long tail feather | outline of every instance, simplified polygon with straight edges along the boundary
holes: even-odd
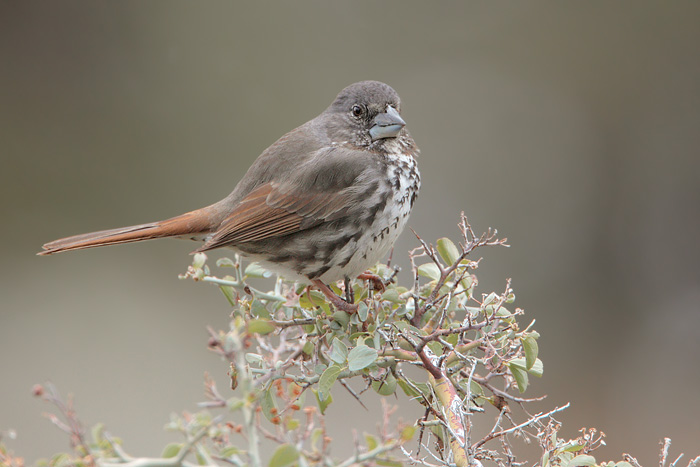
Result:
[[[103,246],[134,242],[152,239],[169,237],[190,236],[196,237],[208,233],[212,227],[212,222],[210,218],[210,210],[206,208],[191,212],[163,221],[100,231],[82,234],[56,240],[43,245],[43,250],[37,255],[48,255],[61,252]]]

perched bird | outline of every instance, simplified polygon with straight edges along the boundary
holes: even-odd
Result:
[[[361,81],[342,90],[329,107],[318,116],[283,136],[260,155],[230,194],[220,202],[166,220],[72,236],[46,243],[39,255],[167,237],[186,238],[205,242],[196,253],[226,246],[289,279],[314,283],[340,310],[353,311],[356,307],[338,297],[326,284],[359,276],[378,261],[390,250],[406,223],[420,189],[420,176],[415,162],[419,152],[400,115],[400,98],[390,86],[376,81]]]

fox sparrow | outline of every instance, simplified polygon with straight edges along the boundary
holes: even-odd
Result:
[[[390,86],[376,81],[364,81],[350,85],[341,91],[330,106],[318,116],[283,136],[259,156],[229,196],[215,204],[162,221],[83,234],[52,241],[44,245],[39,255],[167,237],[187,238],[204,242],[197,253],[220,247],[228,247],[286,277],[313,283],[339,308],[352,311],[354,306],[342,300],[325,285],[329,282],[356,277],[383,257],[390,249],[405,225],[420,188],[420,178],[416,163],[419,151],[400,116],[400,98]]]

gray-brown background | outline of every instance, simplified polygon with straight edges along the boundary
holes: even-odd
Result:
[[[31,460],[67,447],[67,438],[40,416],[46,407],[29,395],[33,383],[50,380],[75,396],[77,409],[88,426],[102,420],[135,455],[157,455],[164,443],[180,439],[162,430],[171,410],[194,409],[201,396],[204,370],[222,377],[226,366],[207,352],[205,326],[225,327],[229,309],[215,288],[176,280],[189,262],[190,244],[174,240],[93,250],[45,258],[33,256],[43,242],[66,235],[164,218],[214,202],[228,193],[261,150],[285,132],[320,113],[343,86],[365,78],[389,82],[402,96],[406,121],[422,150],[423,190],[409,224],[426,238],[455,235],[459,212],[464,209],[477,229],[493,226],[509,238],[512,248],[483,251],[482,291],[501,286],[511,276],[518,299],[543,335],[540,346],[546,372],[532,392],[549,394],[545,408],[571,401],[572,407],[561,416],[568,437],[582,426],[597,426],[609,435],[601,459],[632,452],[645,464],[655,463],[658,439],[671,435],[675,452],[700,455],[700,311],[700,214],[700,8],[697,2],[313,2],[257,3],[191,2],[1,2],[0,7],[0,170],[2,270],[0,278],[0,430],[15,429],[19,438],[8,445]],[[339,405],[331,414],[345,423],[335,430],[338,455],[349,451],[348,425],[370,417],[356,405]],[[405,251],[417,242],[405,233],[394,256],[405,266]]]

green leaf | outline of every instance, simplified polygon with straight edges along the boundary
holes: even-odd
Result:
[[[489,305],[491,305],[497,302],[499,298],[499,295],[494,292],[492,292],[486,296],[482,301],[482,307],[485,308]]]
[[[365,302],[360,302],[358,305],[357,315],[359,318],[361,322],[365,322],[367,319],[369,312],[369,308]]]
[[[322,439],[324,434],[325,434],[325,430],[323,430],[320,428],[315,428],[312,432],[310,437],[311,441],[311,447],[315,452],[317,449],[318,441]]]
[[[227,408],[231,411],[235,411],[240,409],[245,406],[245,400],[243,399],[232,397],[234,398],[230,398],[227,402]]]
[[[394,323],[393,323],[395,327],[404,332],[409,331],[417,334],[423,336],[427,335],[427,331],[421,330],[416,327],[415,327],[404,321],[399,321]]]
[[[466,378],[460,380],[459,384],[466,393],[469,388],[469,393],[473,399],[484,398],[484,391],[482,387],[477,382],[472,380],[469,384]],[[479,400],[474,402],[480,402]]]
[[[336,337],[333,339],[332,348],[329,357],[332,361],[342,365],[346,363],[347,358],[348,354],[348,349],[345,343],[344,343]]]
[[[278,415],[278,410],[276,405],[275,400],[272,395],[272,385],[268,389],[263,392],[262,397],[260,401],[260,405],[263,413],[268,420],[270,420]]]
[[[427,346],[435,355],[440,356],[444,353],[443,350],[442,344],[436,341],[432,341],[427,344]]]
[[[263,359],[261,355],[255,353],[249,352],[245,354],[245,358],[248,363],[260,366],[262,365]]]
[[[474,277],[470,275],[466,275],[460,282],[461,286],[469,293],[466,295],[471,296],[472,294],[473,288],[475,284],[474,283]]]
[[[525,370],[529,373],[537,377],[541,377],[543,374],[543,363],[538,357],[535,361],[533,365],[530,369],[527,369],[526,364],[526,360],[523,358],[516,358],[507,363],[509,366],[513,365],[518,367],[523,370]]]
[[[342,367],[338,365],[334,364],[325,369],[319,380],[319,386],[318,395],[320,400],[325,400],[330,394],[331,389],[341,371],[342,371]]]
[[[367,446],[368,451],[371,451],[378,447],[378,443],[377,438],[369,434],[365,433],[364,435]]]
[[[234,288],[230,286],[220,285],[219,288],[224,295],[231,306],[236,306],[236,293]]]
[[[370,334],[368,332],[360,331],[352,333],[349,337],[349,341],[354,343],[356,342],[355,346],[356,345],[360,345],[364,344],[364,340],[368,338]]]
[[[226,458],[227,457],[231,457],[242,453],[242,452],[238,447],[229,445],[223,448],[219,451],[219,455],[222,457]]]
[[[594,466],[596,465],[596,461],[594,457],[589,455],[579,455],[570,460],[566,465],[566,467]]]
[[[217,267],[235,267],[235,263],[230,259],[225,257],[221,257],[223,258],[219,258],[216,262]]]
[[[273,323],[267,320],[263,319],[255,319],[248,322],[248,332],[263,335],[268,334],[274,331],[275,327]]]
[[[283,444],[278,447],[273,454],[271,460],[270,458],[269,467],[287,467],[293,465],[297,461],[299,457],[299,453],[293,445],[289,444]]]
[[[95,425],[94,425],[91,430],[91,434],[92,438],[95,443],[100,443],[104,438],[104,427],[105,427],[103,423],[99,423]]]
[[[253,262],[248,265],[245,270],[245,275],[249,277],[264,278],[268,278],[272,276],[272,273],[261,266],[257,263]]]
[[[513,365],[511,361],[508,365],[514,378],[515,379],[520,393],[523,393],[526,389],[528,385],[528,375],[526,370],[521,367],[514,364]]]
[[[206,261],[207,257],[204,253],[196,253],[194,256],[192,266],[193,264],[193,267],[198,269],[203,267]]]
[[[453,242],[448,238],[441,238],[437,240],[437,248],[438,252],[443,260],[449,265],[454,264],[458,259],[460,255],[459,251]]]
[[[532,368],[536,361],[538,353],[538,345],[536,339],[530,336],[523,339],[522,340],[523,349],[525,354],[526,362],[526,369],[529,370]]]
[[[580,444],[573,442],[575,443],[566,446],[560,449],[564,452],[575,452],[580,451],[585,446]]]
[[[305,354],[310,356],[313,353],[314,347],[313,343],[311,341],[307,341],[304,345],[302,349],[304,353]]]
[[[261,318],[269,319],[271,316],[269,312],[262,301],[256,298],[251,302],[251,306],[250,310],[252,315],[256,317]]]
[[[430,389],[426,383],[418,383],[414,381],[411,381],[412,385],[402,379],[397,381],[401,388],[406,395],[411,398],[419,398],[422,400],[421,394],[425,395],[430,401]]]
[[[325,296],[321,293],[315,290],[310,290],[312,291],[307,291],[301,294],[299,298],[299,304],[302,308],[310,310],[314,309],[319,307],[325,311],[329,311],[330,307]]]
[[[351,350],[348,355],[348,367],[350,371],[357,371],[365,368],[369,366],[377,360],[378,354],[377,350],[364,345],[358,345]]]
[[[383,396],[389,396],[394,394],[397,385],[397,381],[393,374],[389,373],[384,379],[380,381],[372,381],[372,387],[374,391]]]
[[[401,302],[399,292],[395,289],[389,289],[384,292],[383,292],[381,296],[382,300],[385,300],[396,304]]]
[[[287,431],[293,431],[297,429],[300,425],[300,424],[299,420],[291,418],[287,420],[286,421],[285,426]]]
[[[325,411],[328,406],[332,403],[333,399],[331,394],[328,394],[326,398],[322,400],[319,395],[319,391],[315,389],[312,388],[312,392],[313,392],[315,396],[320,410],[322,415],[325,414]]]
[[[337,323],[343,328],[347,327],[350,321],[350,316],[347,312],[338,310],[340,311],[338,311],[334,312],[332,316],[333,321]]]
[[[407,396],[411,398],[420,397],[420,393],[405,381],[403,379],[399,379],[398,384],[406,395]]]
[[[459,335],[457,334],[451,334],[444,338],[445,341],[454,346],[456,346],[459,340]]]
[[[543,375],[543,365],[542,361],[538,358],[537,358],[534,363],[532,367],[528,370],[529,373],[537,377],[542,377]]]
[[[412,425],[407,426],[402,429],[401,433],[401,440],[405,442],[405,441],[409,441],[414,435],[416,431],[416,426]]]
[[[167,445],[166,445],[161,454],[162,459],[163,458],[172,458],[178,455],[183,445],[180,443],[171,443]]]
[[[437,265],[433,263],[426,263],[418,266],[418,274],[429,278],[433,280],[438,280],[440,277],[440,271]]]

